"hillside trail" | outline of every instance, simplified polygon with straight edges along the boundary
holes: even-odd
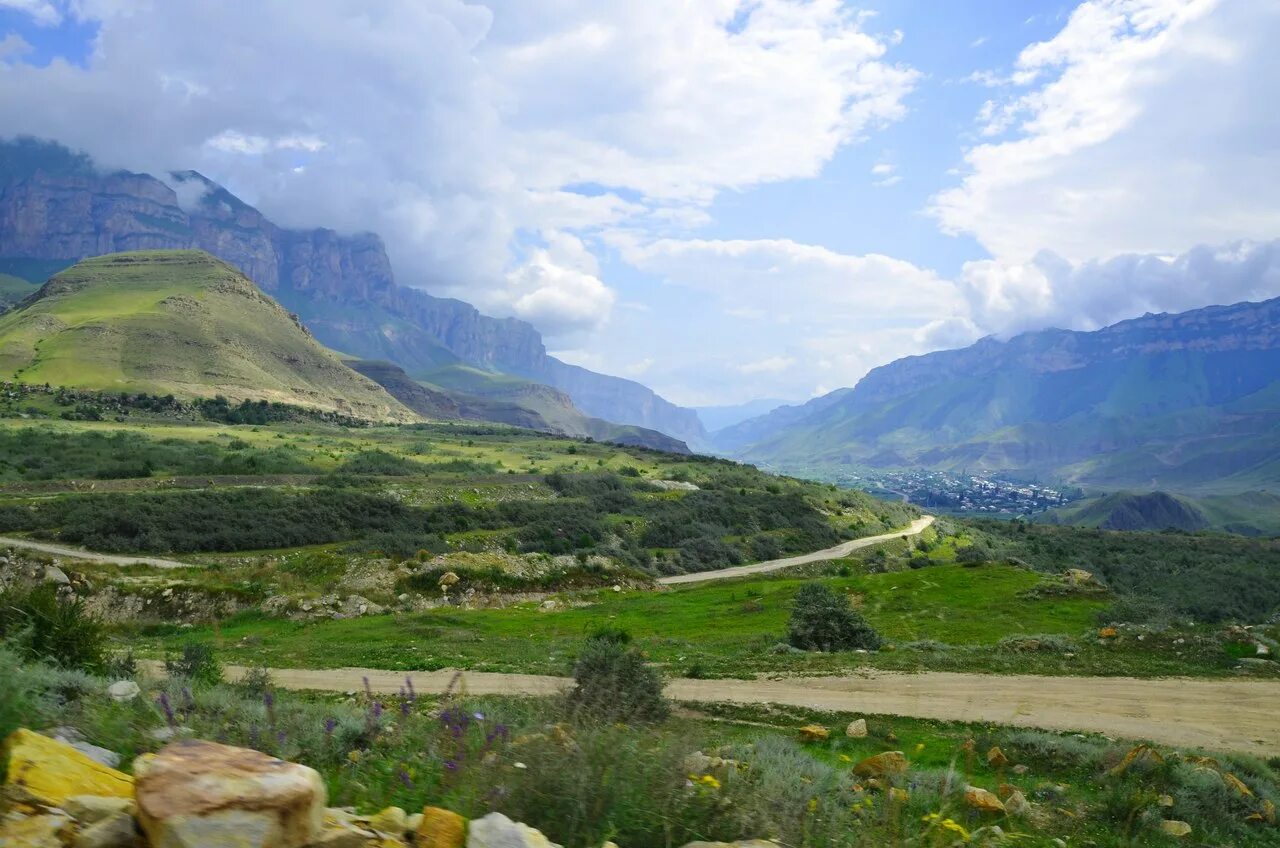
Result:
[[[711,571],[677,575],[659,578],[657,582],[661,585],[673,585],[705,582],[770,572],[811,563],[842,558],[859,549],[909,536],[918,535],[934,523],[934,516],[926,515],[914,521],[905,529],[893,532],[855,539],[828,549],[781,559]]]
[[[1280,726],[1274,707],[1280,700],[1280,681],[1217,680],[1181,678],[1153,679],[970,674],[942,672],[910,673],[873,671],[851,676],[777,679],[670,680],[666,694],[679,701],[782,705],[832,711],[905,716],[948,721],[981,722],[1048,730],[1099,733],[1107,736],[1267,756],[1280,755]],[[474,695],[547,696],[564,691],[574,681],[552,676],[452,671],[410,672],[355,668],[334,669],[269,669],[277,686],[287,689],[344,692],[363,691],[366,678],[371,691],[382,694],[398,694],[409,676],[418,693],[464,692]],[[226,668],[229,679],[236,680],[248,669],[234,666]],[[162,671],[161,663],[145,663],[151,671]]]
[[[124,566],[141,564],[163,569],[200,567],[196,564],[138,555],[115,555],[94,552],[76,548],[5,536],[0,536],[0,547],[14,547],[27,549],[72,559]]]

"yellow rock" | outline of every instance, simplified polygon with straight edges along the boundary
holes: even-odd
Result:
[[[896,802],[904,804],[908,802],[910,797],[907,790],[896,787],[891,787],[888,792],[888,797],[891,802]]]
[[[1160,823],[1160,830],[1167,835],[1177,838],[1187,837],[1192,831],[1191,825],[1183,821],[1175,820],[1165,820]]]
[[[1229,788],[1238,794],[1245,797],[1252,797],[1254,794],[1252,790],[1238,778],[1233,774],[1229,772],[1222,773],[1223,780]]]
[[[1007,812],[1005,806],[996,795],[984,789],[968,785],[965,790],[964,797],[965,803],[971,808],[980,812],[1001,813]]]
[[[381,811],[368,819],[369,826],[376,831],[387,834],[403,835],[406,830],[407,814],[404,809],[392,806]]]
[[[812,724],[800,728],[799,733],[801,740],[807,742],[811,742],[826,741],[829,737],[829,730],[825,727],[816,724]]]
[[[1120,763],[1109,771],[1110,776],[1118,776],[1124,774],[1131,767],[1137,763],[1152,765],[1163,763],[1164,757],[1148,745],[1138,745],[1129,751]]]
[[[854,766],[853,773],[860,776],[869,777],[881,777],[904,774],[909,766],[903,751],[889,751],[866,758]]]
[[[987,754],[987,760],[989,765],[996,768],[1000,768],[1008,765],[1009,761],[1007,757],[998,746],[990,748]]]
[[[62,848],[58,833],[69,821],[66,817],[53,815],[38,815],[0,821],[0,846],[16,848]]]
[[[1099,637],[1106,639],[1113,639],[1119,636],[1117,629],[1113,627],[1104,627],[1099,630]]]
[[[133,778],[98,763],[68,745],[25,729],[17,729],[5,740],[4,750],[9,762],[5,785],[44,804],[59,808],[70,796],[85,795],[132,798],[134,794]]]
[[[436,807],[425,807],[422,813],[423,818],[417,830],[417,847],[422,848],[462,848],[465,842],[466,819],[451,811]]]
[[[1171,808],[1174,806],[1175,802],[1174,798],[1168,794],[1161,794],[1158,799],[1158,805],[1165,808]]]
[[[1276,806],[1271,800],[1264,800],[1262,804],[1262,814],[1266,822],[1272,825],[1277,824],[1277,813]]]

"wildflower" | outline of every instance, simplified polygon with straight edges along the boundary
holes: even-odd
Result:
[[[914,750],[916,754],[921,753],[926,747],[924,743],[917,743]]]
[[[480,712],[474,712],[474,718],[478,721],[483,721],[485,718],[484,714]]]
[[[397,774],[399,778],[406,788],[413,789],[413,783],[409,773],[402,767]]]
[[[818,807],[818,802],[816,798],[812,798],[808,801],[807,808],[810,813],[816,812]]]
[[[337,719],[330,717],[324,722],[324,732],[327,737],[331,737],[337,725]]]
[[[169,699],[167,693],[161,691],[157,701],[165,715],[167,722],[171,728],[176,726],[176,719]]]
[[[347,755],[347,759],[352,763],[358,763],[361,758],[361,752],[358,750],[350,750]]]
[[[704,774],[699,780],[700,783],[713,789],[717,789],[721,788],[721,784],[719,780],[712,775],[708,774]]]
[[[956,833],[960,836],[962,840],[967,841],[970,839],[970,833],[962,826],[952,819],[948,818],[942,821],[941,826],[945,829]]]
[[[363,676],[362,679],[365,692],[367,697],[371,699],[373,694],[371,688],[370,682],[368,676]]]
[[[839,759],[843,762],[847,763],[851,763],[852,759],[849,755],[845,754],[840,754]]]

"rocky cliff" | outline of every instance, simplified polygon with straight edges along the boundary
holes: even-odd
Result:
[[[325,229],[299,231],[282,229],[222,187],[193,171],[170,174],[164,182],[147,174],[97,172],[90,161],[52,143],[22,140],[0,143],[0,272],[38,280],[85,257],[130,250],[200,248],[233,264],[286,307],[293,310],[323,344],[361,358],[393,361],[414,374],[459,361],[544,382],[568,393],[585,412],[610,421],[655,429],[683,440],[698,441],[705,435],[695,413],[671,404],[642,385],[567,365],[548,355],[536,329],[520,320],[490,318],[463,301],[433,297],[422,290],[398,285],[380,238],[373,234],[344,235]]]

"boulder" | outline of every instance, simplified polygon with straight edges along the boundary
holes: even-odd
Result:
[[[416,829],[416,845],[420,848],[462,848],[466,840],[466,820],[461,816],[451,811],[436,807],[425,807],[421,814],[421,820]]]
[[[1005,810],[1011,815],[1026,815],[1031,809],[1030,804],[1023,793],[1019,790],[1014,790],[1004,801]]]
[[[133,816],[135,809],[134,798],[128,797],[98,796],[92,795],[77,795],[67,798],[61,808],[82,826],[89,825],[119,814]]]
[[[1009,764],[1008,758],[998,746],[994,746],[987,752],[987,761],[989,765],[995,768],[1001,768]]]
[[[41,735],[26,729],[19,729],[10,734],[3,745],[8,761],[5,786],[21,796],[26,796],[48,806],[59,807],[71,796],[92,795],[129,798],[134,795],[134,781],[129,776],[99,763],[67,744]]]
[[[141,690],[137,683],[131,680],[121,680],[113,683],[108,687],[107,692],[110,697],[115,701],[120,702],[127,702],[132,700],[138,696]]]
[[[813,742],[826,741],[830,734],[828,728],[815,724],[811,724],[800,728],[799,733],[801,740],[805,742]]]
[[[379,837],[373,831],[365,829],[349,821],[330,817],[326,819],[319,835],[314,841],[309,844],[308,848],[370,848],[379,844]]]
[[[125,812],[117,812],[81,830],[75,837],[72,843],[73,848],[133,848],[137,843],[137,830],[133,816]]]
[[[996,795],[984,789],[973,786],[966,786],[964,794],[964,800],[967,806],[982,813],[1006,813],[1006,806]]]
[[[421,813],[415,813],[408,816],[406,820],[406,833],[411,833],[416,835],[425,816]]]
[[[68,576],[62,569],[55,565],[47,565],[44,569],[43,578],[45,582],[49,582],[61,585],[70,585],[71,582]]]
[[[1165,808],[1172,808],[1175,804],[1174,798],[1168,794],[1163,794],[1158,797],[1157,802],[1158,806]]]
[[[48,814],[4,819],[0,819],[0,846],[18,848],[63,848],[58,834],[70,821],[66,816],[55,814]]]
[[[868,733],[867,723],[865,718],[860,718],[850,722],[846,729],[846,736],[849,738],[863,738],[867,737]]]
[[[453,571],[446,571],[439,579],[438,584],[442,589],[446,590],[460,581],[460,577]]]
[[[466,848],[554,848],[561,848],[556,844],[551,842],[539,831],[522,823],[514,822],[501,813],[490,813],[482,818],[471,822],[467,831]]]
[[[407,829],[407,814],[404,809],[392,806],[384,809],[368,819],[369,827],[381,833],[403,836]]]
[[[1191,825],[1186,822],[1177,820],[1166,820],[1161,822],[1159,828],[1162,833],[1175,838],[1182,838],[1188,836],[1192,831]]]
[[[854,766],[853,771],[855,775],[866,777],[884,777],[904,774],[908,767],[908,762],[903,752],[899,751],[889,751],[866,758]]]
[[[1096,579],[1092,573],[1086,570],[1076,568],[1066,569],[1064,575],[1068,583],[1073,586],[1084,586],[1096,583]]]
[[[135,760],[138,820],[153,848],[299,848],[320,837],[325,805],[325,788],[318,773],[308,767],[280,760],[257,751],[195,740],[184,740],[170,744],[156,755]]]

